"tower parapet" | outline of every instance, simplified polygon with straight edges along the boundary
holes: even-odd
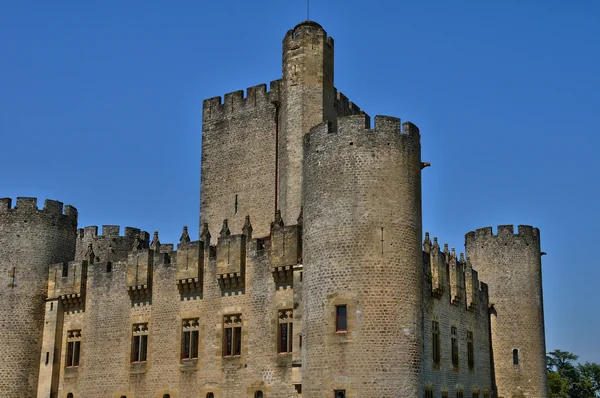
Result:
[[[539,229],[529,226],[519,226],[516,235],[513,225],[503,225],[498,227],[498,234],[493,234],[491,226],[467,233],[465,237],[466,254],[482,279],[489,283],[489,298],[492,306],[491,319],[492,342],[496,384],[498,396],[511,396],[518,395],[548,397],[545,361],[546,356],[543,305],[540,240]]]
[[[86,255],[89,251],[90,243],[95,257],[94,261],[103,263],[121,261],[126,260],[137,236],[143,248],[148,248],[149,244],[149,234],[137,228],[129,227],[124,227],[124,234],[120,236],[120,226],[114,225],[104,225],[102,228],[102,233],[98,235],[98,226],[88,226],[78,230],[76,250],[76,260],[81,260],[86,259]]]

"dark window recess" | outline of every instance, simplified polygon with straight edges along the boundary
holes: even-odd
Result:
[[[71,330],[67,332],[67,348],[66,367],[78,367],[80,362],[81,342],[81,330]]]
[[[106,272],[108,273],[112,272],[112,264],[111,262],[107,262],[106,267]]]
[[[473,392],[472,394],[472,398],[479,398],[479,393],[477,392]]]
[[[237,356],[241,355],[242,335],[242,321],[240,313],[235,315],[225,315],[223,323],[224,330],[223,339],[223,356]]]
[[[49,363],[49,352],[46,352],[45,366],[46,365],[50,364]]]
[[[431,390],[425,390],[424,398],[434,398],[433,391]]]
[[[346,390],[335,390],[334,393],[334,398],[346,398]]]
[[[345,305],[338,305],[340,306],[336,306],[336,332],[343,332],[347,331],[347,306]]]
[[[434,364],[439,364],[440,362],[440,344],[439,327],[439,323],[436,321],[432,321],[432,329],[431,333],[432,343],[432,357]]]
[[[68,276],[68,263],[66,262],[65,261],[62,265],[62,276],[63,278]]]
[[[194,359],[198,358],[199,332],[199,326],[198,317],[193,319],[186,319],[182,321],[182,340],[181,355],[181,359]]]
[[[263,398],[264,396],[263,392],[260,390],[258,391],[256,391],[254,395],[255,398]]]
[[[456,398],[464,398],[464,393],[463,391],[460,391],[456,392]]]
[[[451,329],[451,354],[452,364],[455,368],[458,367],[459,363],[458,350],[457,329],[456,327],[452,326]]]
[[[515,365],[519,365],[519,353],[518,349],[513,349],[512,354],[513,352],[513,364]]]
[[[67,398],[74,398],[74,397],[73,393],[68,393],[67,396]]]
[[[302,394],[302,385],[300,384],[294,384],[295,389],[298,394]]]
[[[469,331],[467,331],[467,348],[468,364],[469,370],[474,370],[474,347],[473,336],[473,332]]]
[[[278,314],[279,327],[278,334],[278,353],[287,353],[292,352],[293,346],[293,309],[287,309],[285,310],[280,310]]]
[[[171,394],[165,394],[164,393],[163,398],[171,398],[170,395]]]
[[[206,394],[206,398],[214,398],[214,393],[210,392]]]

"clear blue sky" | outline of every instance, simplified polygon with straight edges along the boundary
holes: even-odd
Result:
[[[423,174],[424,229],[462,250],[466,231],[481,227],[502,224],[531,224],[541,228],[543,250],[548,253],[543,262],[547,347],[568,350],[580,355],[582,360],[600,362],[598,291],[600,268],[596,253],[600,217],[598,210],[600,164],[598,118],[600,103],[600,2],[593,0],[417,1],[312,0],[310,18],[319,22],[336,41],[335,85],[368,113],[393,115],[415,122],[422,132],[423,160],[433,163]],[[202,100],[281,77],[281,40],[287,30],[306,17],[306,3],[292,0],[264,1],[59,1],[2,2],[0,17],[0,197],[32,196],[57,199],[78,207],[81,225],[121,224],[160,231],[162,242],[177,242],[182,225],[189,225],[192,238],[197,239]]]

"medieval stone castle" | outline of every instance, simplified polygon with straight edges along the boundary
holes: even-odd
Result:
[[[421,171],[428,164],[421,161],[420,132],[414,124],[385,116],[369,117],[334,87],[334,42],[318,23],[305,21],[284,36],[282,78],[262,85],[204,100],[200,224],[197,241],[184,229],[176,248],[136,228],[112,226],[77,228],[77,209],[48,199],[41,209],[33,198],[0,199],[0,328],[0,396],[52,398],[226,398],[344,398],[419,397],[432,398],[547,397],[540,241],[539,230],[530,226],[485,228],[466,234],[464,255],[422,232]]]

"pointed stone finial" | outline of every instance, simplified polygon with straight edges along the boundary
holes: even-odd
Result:
[[[459,255],[459,262],[464,263],[465,263],[465,260],[464,253],[461,252]],[[467,261],[467,265],[471,264],[469,263],[471,262]]]
[[[303,206],[301,206],[300,209],[300,213],[297,219],[297,225],[302,226],[303,224]]]
[[[450,253],[448,246],[448,243],[444,243],[444,251],[443,249],[444,254],[448,257]]]
[[[209,242],[211,237],[208,226],[208,223],[204,223],[202,229],[200,239],[206,244]]]
[[[219,237],[222,238],[228,237],[231,234],[228,225],[228,221],[229,220],[225,219],[223,221],[222,229],[221,229]]]
[[[94,263],[95,259],[95,255],[93,251],[93,248],[92,243],[89,243],[88,247],[85,253],[85,257],[90,265]]]
[[[284,223],[282,218],[281,215],[281,211],[279,210],[277,210],[275,215],[275,219],[271,224],[271,228],[278,227],[276,228],[280,228],[284,227]]]
[[[452,247],[451,252],[451,257],[454,259],[456,259],[456,254],[455,249],[456,248]]]
[[[188,230],[188,226],[184,226],[183,229],[182,234],[180,237],[180,244],[189,243],[191,240],[189,236]]]
[[[434,237],[434,240],[432,248],[434,252],[436,252],[440,250],[440,247],[438,242],[438,238],[436,237]]]
[[[140,234],[136,234],[135,236],[133,245],[132,250],[134,251],[141,250],[143,247],[142,241],[140,238]]]
[[[154,231],[153,239],[152,240],[149,248],[155,251],[159,251],[160,247],[160,243],[158,235],[158,231]]]
[[[250,216],[248,214],[245,218],[244,227],[243,225],[242,234],[244,235],[249,239],[251,239],[252,232],[253,230],[250,220]]]
[[[424,251],[427,253],[430,253],[432,245],[432,243],[430,239],[430,235],[429,232],[426,232],[425,234],[425,238],[423,244]]]

